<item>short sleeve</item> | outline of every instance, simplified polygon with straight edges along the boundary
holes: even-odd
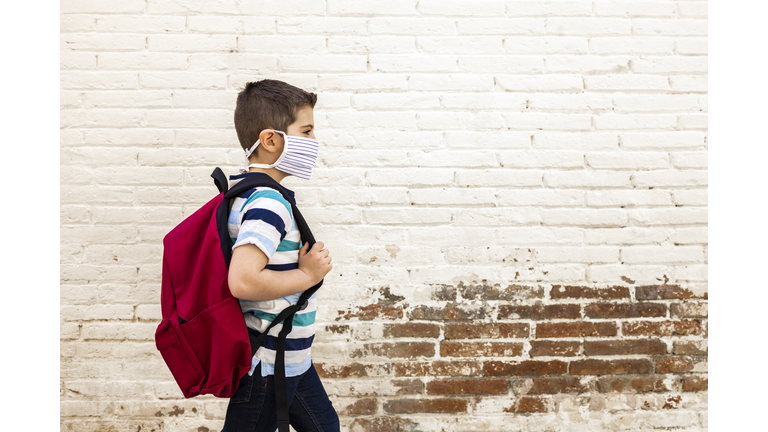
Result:
[[[243,205],[239,212],[239,218],[238,233],[233,248],[247,244],[252,244],[258,247],[267,257],[271,259],[280,243],[286,234],[287,230],[291,228],[291,216],[290,205],[280,193],[271,188],[259,188],[250,195]]]

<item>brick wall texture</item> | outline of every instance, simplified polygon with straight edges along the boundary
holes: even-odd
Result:
[[[232,123],[236,94],[247,81],[275,77],[319,94],[315,117],[322,152],[311,182],[287,179],[318,239],[325,242],[335,261],[321,292],[313,357],[346,432],[418,431],[702,431],[707,429],[707,1],[291,0],[273,2],[258,0],[65,0],[61,2],[61,240],[60,399],[62,431],[220,432],[227,401],[206,396],[185,400],[154,345],[154,331],[160,319],[161,238],[173,227],[217,193],[209,175],[216,165],[233,175],[242,157]]]

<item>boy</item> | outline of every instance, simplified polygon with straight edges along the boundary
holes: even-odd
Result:
[[[310,250],[307,243],[301,246],[301,237],[289,204],[275,188],[259,187],[247,192],[233,200],[228,229],[233,242],[233,252],[228,275],[229,286],[233,296],[239,299],[246,326],[262,333],[281,310],[297,302],[302,292],[319,282],[332,268],[329,253],[318,240]],[[266,176],[279,183],[290,174],[308,180],[317,155],[317,142],[314,135],[313,109],[317,99],[317,95],[277,80],[263,80],[249,83],[238,95],[234,118],[238,138],[244,151],[245,163],[240,175],[230,176],[230,186],[248,176]],[[339,431],[339,419],[313,366],[310,355],[317,301],[315,293],[310,299],[307,307],[296,314],[291,331],[286,338],[285,363],[290,423],[297,431]],[[281,325],[269,331],[269,336],[253,357],[251,369],[240,381],[236,394],[229,400],[223,432],[252,431],[274,432],[277,428],[274,379],[275,357],[274,343]]]

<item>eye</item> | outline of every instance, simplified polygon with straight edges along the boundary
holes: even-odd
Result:
[[[311,133],[311,129],[307,130],[304,132],[307,136],[308,135]]]

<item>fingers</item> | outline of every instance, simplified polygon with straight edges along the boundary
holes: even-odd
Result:
[[[318,241],[313,246],[311,250],[314,251],[321,251],[323,248],[325,243]]]
[[[309,249],[309,243],[304,243],[299,252],[299,257],[303,256],[308,253]]]

